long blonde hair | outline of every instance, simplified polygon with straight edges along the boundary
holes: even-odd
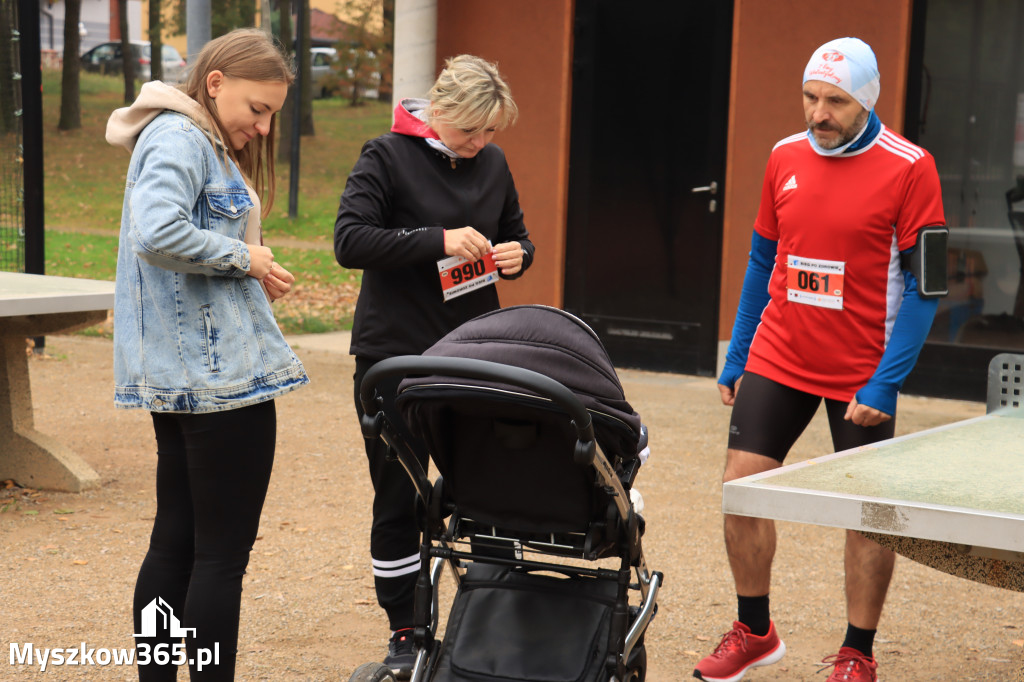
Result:
[[[432,125],[434,120],[440,119],[450,126],[475,134],[491,126],[501,129],[514,123],[519,113],[509,87],[499,72],[496,65],[476,56],[463,54],[446,60],[445,67],[439,75],[429,93],[430,105],[427,112],[427,124]]]
[[[228,135],[218,114],[216,103],[209,95],[206,85],[207,75],[217,69],[227,77],[255,81],[283,82],[289,86],[295,79],[294,70],[276,43],[263,30],[252,28],[239,28],[208,42],[196,57],[182,90],[203,107],[213,124],[214,130],[209,132],[215,135],[229,157],[233,160],[261,199],[263,216],[268,215],[274,201],[276,186],[274,167],[274,143],[277,115],[272,115],[268,135],[257,135],[240,150],[234,150],[228,142]]]

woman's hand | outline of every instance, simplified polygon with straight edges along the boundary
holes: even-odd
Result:
[[[274,257],[270,248],[261,245],[253,244],[247,244],[250,256],[250,268],[247,273],[248,276],[263,280],[269,272],[274,262]]]
[[[491,251],[487,238],[472,227],[467,226],[462,228],[444,230],[444,251],[447,256],[460,256],[473,263]]]
[[[497,266],[503,275],[510,276],[516,274],[521,270],[523,263],[523,250],[521,244],[517,241],[512,241],[495,245],[491,251],[491,256]]]
[[[272,262],[270,271],[262,280],[268,295],[273,302],[289,293],[295,280],[294,275],[278,264]]]

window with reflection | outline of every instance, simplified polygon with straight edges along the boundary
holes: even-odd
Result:
[[[949,295],[942,300],[928,340],[929,344],[946,344],[1015,350],[1024,349],[1024,0],[928,0],[925,26],[921,102],[917,141],[934,155],[942,186],[945,215],[949,229]]]

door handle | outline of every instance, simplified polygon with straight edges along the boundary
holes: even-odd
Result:
[[[698,193],[707,192],[713,196],[717,194],[718,185],[716,181],[711,181],[709,185],[706,186],[694,187],[691,190],[692,193]]]

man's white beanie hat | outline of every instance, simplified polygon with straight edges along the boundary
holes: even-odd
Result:
[[[815,50],[804,71],[803,82],[818,80],[837,86],[849,94],[867,110],[872,110],[877,102],[880,92],[879,75],[876,58],[871,48],[860,39],[849,37],[829,41]]]

